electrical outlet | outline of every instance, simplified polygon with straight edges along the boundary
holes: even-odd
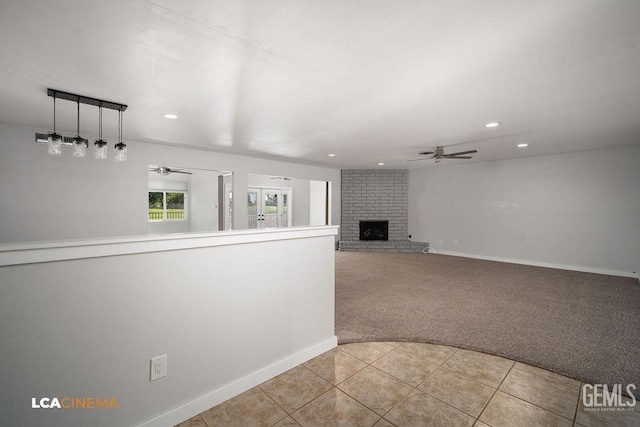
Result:
[[[439,245],[442,245],[443,244],[443,240],[441,239],[439,239],[438,242]]]
[[[459,243],[459,241],[457,240],[453,240],[453,245],[457,246]]]
[[[166,376],[167,374],[167,354],[155,357],[150,360],[150,382]]]

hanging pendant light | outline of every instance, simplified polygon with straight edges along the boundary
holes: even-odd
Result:
[[[119,123],[118,132],[118,143],[116,143],[114,147],[115,149],[114,153],[114,157],[115,161],[127,161],[127,148],[126,144],[122,140],[122,126],[123,112],[119,109],[119,116],[118,125]]]
[[[107,159],[107,141],[102,138],[102,107],[100,104],[99,109],[99,137],[94,143],[94,151],[95,159],[102,160]]]
[[[62,153],[61,146],[62,148],[63,139],[62,135],[58,134],[56,131],[56,100],[55,96],[53,100],[54,102],[54,130],[48,134],[48,153],[51,155],[59,155]]]
[[[71,139],[74,149],[73,153],[74,157],[82,158],[87,156],[88,140],[80,136],[80,103],[95,106],[99,108],[99,136],[94,142],[94,157],[99,160],[107,159],[108,146],[107,140],[103,138],[102,131],[103,125],[102,108],[106,108],[118,111],[118,140],[114,147],[115,148],[114,157],[116,161],[123,161],[127,160],[127,147],[123,140],[122,124],[123,122],[123,113],[127,108],[128,105],[57,90],[48,88],[47,95],[53,97],[54,103],[54,128],[53,132],[49,133],[47,141],[48,147],[48,152],[53,155],[60,155],[62,151],[61,148],[67,138],[61,135],[56,132],[56,99],[61,99],[77,103],[77,132],[75,137]]]
[[[78,100],[77,105],[77,134],[73,139],[74,149],[73,156],[78,158],[82,158],[86,157],[86,151],[88,147],[88,139],[83,138],[79,135],[80,123],[80,103]]]

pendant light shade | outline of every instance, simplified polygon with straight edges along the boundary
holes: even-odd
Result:
[[[122,111],[119,111],[119,117],[118,124],[119,122],[118,133],[118,143],[115,144],[114,159],[116,161],[127,161],[127,148],[126,144],[122,140],[122,123],[123,115]]]
[[[61,155],[62,151],[62,144],[63,140],[61,135],[54,132],[48,134],[48,153],[52,155]]]
[[[86,153],[88,146],[88,140],[80,136],[80,103],[78,100],[77,105],[77,131],[76,135],[73,139],[73,145],[74,149],[73,156],[77,158],[82,158],[86,157]]]
[[[62,152],[62,147],[63,139],[62,135],[58,134],[56,131],[56,99],[54,98],[54,130],[48,134],[48,153],[51,155],[60,155]]]
[[[95,159],[102,160],[107,159],[107,141],[102,139],[102,106],[99,106],[99,137],[94,143],[94,153]]]
[[[94,155],[95,159],[100,160],[108,159],[107,158],[107,141],[105,140],[95,140],[94,145]]]
[[[88,140],[80,137],[76,137],[73,139],[74,149],[73,156],[78,158],[82,158],[86,157],[86,153],[88,146]]]

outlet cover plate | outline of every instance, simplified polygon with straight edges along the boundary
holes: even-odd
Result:
[[[166,376],[167,374],[167,354],[155,357],[150,360],[150,382]]]

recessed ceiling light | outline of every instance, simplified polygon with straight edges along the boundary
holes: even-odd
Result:
[[[501,124],[498,122],[490,122],[486,124],[485,127],[490,128],[497,127]]]
[[[331,153],[327,155],[330,157],[334,157],[337,155],[333,153]]]
[[[176,115],[171,113],[170,113],[163,114],[163,117],[169,119],[176,119],[179,117]]]
[[[378,165],[378,166],[382,166],[385,164],[383,162],[379,162]]]
[[[523,148],[528,146],[528,144],[526,143],[521,143],[516,146],[518,147]]]

